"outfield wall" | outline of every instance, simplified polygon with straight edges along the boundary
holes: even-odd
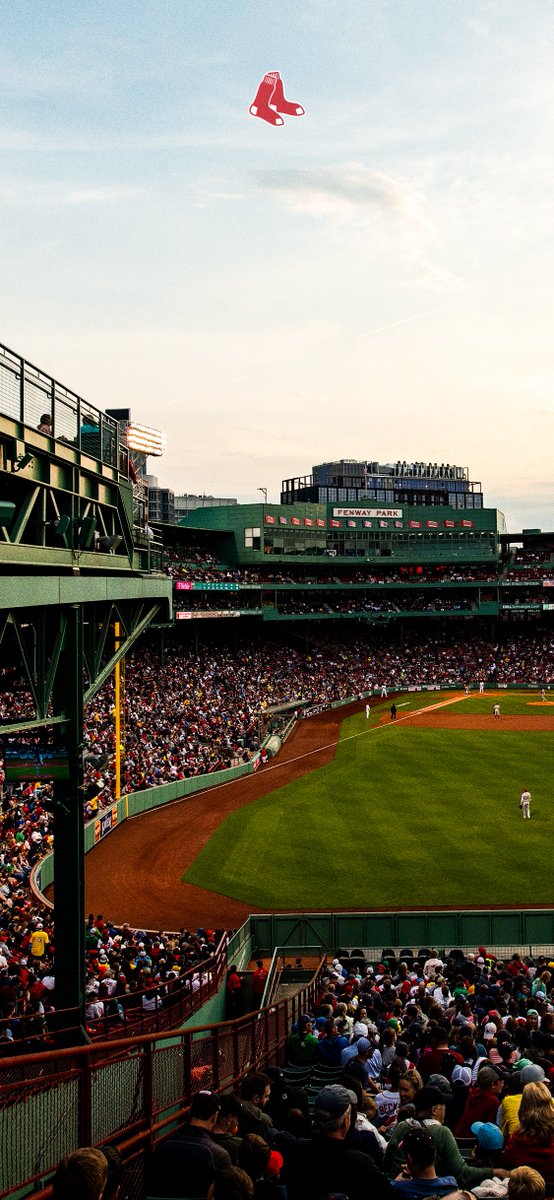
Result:
[[[342,947],[363,949],[378,961],[384,947],[400,951],[404,948],[411,948],[416,956],[422,947],[452,948],[456,947],[473,952],[481,945],[507,955],[518,952],[551,954],[554,950],[554,909],[518,910],[472,910],[463,911],[441,910],[434,911],[301,913],[276,913],[251,915],[249,919],[253,945],[253,954],[270,955],[275,946],[320,944],[326,950],[335,953]]]

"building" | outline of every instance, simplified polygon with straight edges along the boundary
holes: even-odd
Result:
[[[173,491],[167,488],[160,488],[157,477],[150,475],[146,475],[143,480],[148,486],[148,518],[150,523],[155,522],[174,523],[175,519],[175,497]]]
[[[398,461],[388,464],[359,460],[342,459],[313,466],[311,475],[282,480],[281,504],[290,505],[298,502],[356,504],[368,500],[379,506],[448,506],[454,509],[483,509],[483,498],[481,484],[470,480],[467,468],[446,464]]]
[[[229,498],[219,498],[205,495],[185,494],[175,496],[175,522],[187,516],[191,512],[199,509],[217,507],[226,507],[238,504],[237,499]]]

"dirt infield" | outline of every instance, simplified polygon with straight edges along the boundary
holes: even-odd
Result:
[[[227,815],[327,763],[333,759],[342,721],[362,709],[360,703],[327,712],[298,723],[277,759],[253,775],[170,804],[123,823],[85,857],[87,910],[105,914],[118,924],[127,921],[135,927],[174,929],[182,927],[235,927],[243,922],[254,907],[191,884],[180,882],[184,873]]]
[[[183,874],[228,814],[333,760],[343,720],[364,710],[358,701],[348,707],[326,712],[298,724],[278,757],[255,774],[175,802],[123,823],[85,857],[87,911],[104,912],[112,921],[150,929],[166,929],[206,927],[238,927],[251,912],[260,911],[253,906],[182,881]],[[455,704],[466,696],[456,692],[426,711],[405,713],[399,708],[396,729],[415,727],[443,729],[524,732],[554,731],[554,716],[501,716],[497,722],[491,714],[456,713]],[[389,723],[388,699],[371,707],[383,707],[380,725]],[[383,906],[383,911],[395,911],[397,906]],[[531,909],[545,906],[530,904]],[[507,906],[492,904],[491,908]]]
[[[439,728],[443,730],[495,731],[502,732],[554,732],[554,718],[522,715],[505,715],[496,720],[492,715],[449,712],[435,710],[428,713],[407,714],[405,720],[405,728]],[[384,715],[379,723],[388,723],[389,717]]]

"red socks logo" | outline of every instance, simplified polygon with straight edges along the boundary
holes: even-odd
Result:
[[[258,117],[275,126],[280,126],[285,123],[279,113],[291,116],[303,116],[305,111],[303,107],[295,102],[291,102],[285,99],[282,80],[278,71],[267,72],[260,83],[254,100],[249,109],[251,115]]]

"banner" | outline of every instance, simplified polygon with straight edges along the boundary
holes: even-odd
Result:
[[[104,812],[99,819],[95,821],[94,828],[94,842],[96,844],[110,832],[117,825],[117,805]]]
[[[291,519],[291,525],[297,526],[301,526],[301,521],[299,517],[292,516]]]
[[[342,526],[342,522],[338,520],[334,519],[330,519],[329,523],[331,528],[341,528]]]
[[[374,518],[385,517],[398,519],[403,517],[403,510],[399,508],[340,507],[333,507],[333,515],[336,517],[347,517]]]
[[[324,519],[320,518],[316,518],[316,526],[319,528],[324,528],[326,527],[326,523]]]
[[[356,528],[356,522],[353,520],[348,520],[347,522],[347,526],[351,528]]]
[[[432,529],[438,529],[439,527],[439,522],[434,520],[427,520],[426,523],[426,527]]]
[[[408,527],[414,529],[419,529],[423,526],[422,525],[421,521],[412,520],[408,520]]]
[[[286,525],[287,523],[287,518],[283,516],[280,516],[279,519],[279,523],[282,525]]]
[[[304,517],[304,526],[307,527],[313,527],[314,523],[313,519],[312,518]]]
[[[265,524],[268,525],[272,525],[276,524],[275,517],[268,514],[265,514]]]
[[[364,528],[373,528],[374,524],[374,522],[370,520],[364,520],[363,523]]]
[[[447,528],[455,528],[456,526],[456,521],[449,519],[445,519],[443,522],[444,527]]]
[[[379,520],[378,524],[380,528],[384,528],[387,529],[389,528],[389,524],[387,520]]]
[[[474,523],[471,520],[463,519],[460,522],[460,526],[463,528],[473,528]]]

